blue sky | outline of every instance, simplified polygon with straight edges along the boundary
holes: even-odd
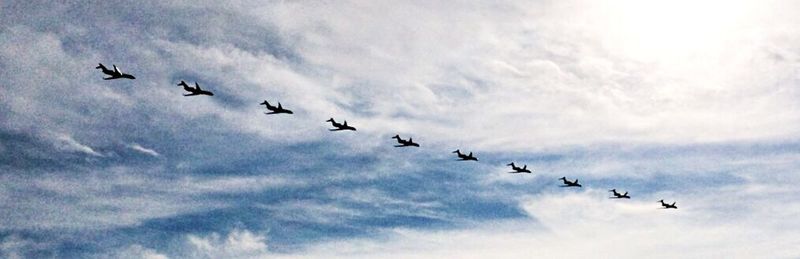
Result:
[[[235,1],[227,3],[170,1],[104,1],[92,4],[0,2],[0,182],[0,258],[369,258],[587,258],[794,258],[800,256],[800,199],[800,118],[798,5],[789,1],[690,1],[556,1],[372,2],[360,1]],[[138,79],[104,81],[96,63],[118,66]],[[196,81],[216,96],[183,97],[179,80]],[[265,116],[258,102],[279,102],[296,113],[290,116]],[[358,127],[358,132],[329,132],[325,120],[332,117]],[[394,134],[414,138],[421,148],[394,149]],[[456,149],[477,154],[480,162],[458,162],[450,152]],[[580,179],[583,189],[558,188],[560,176]],[[533,168],[533,174],[506,174],[510,161]],[[619,201],[607,199],[610,188],[631,192],[632,200]],[[659,200],[677,201],[678,210],[659,210]]]

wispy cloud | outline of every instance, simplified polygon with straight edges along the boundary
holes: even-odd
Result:
[[[0,235],[5,242],[2,256],[45,257],[25,250],[82,258],[90,251],[111,257],[435,257],[558,256],[658,257],[652,251],[671,251],[675,257],[797,257],[790,219],[797,213],[800,123],[798,77],[800,36],[797,2],[779,0],[756,4],[746,1],[669,1],[612,0],[601,4],[591,0],[474,2],[375,2],[355,1],[325,2],[245,1],[226,3],[145,0],[141,2],[54,3],[47,5],[20,1],[0,7],[0,205]],[[218,94],[211,98],[183,98],[177,80],[195,81]],[[138,79],[106,82],[94,67],[98,63],[115,64]],[[257,104],[267,98],[295,111],[294,116],[265,116]],[[327,132],[325,118],[345,119],[360,130],[349,135]],[[621,186],[635,197],[626,203],[608,201],[601,186]],[[588,190],[570,193],[553,185],[557,177],[579,178]],[[421,142],[420,149],[393,149],[390,136],[398,133]],[[457,148],[477,152],[479,163],[454,162],[449,152]],[[529,165],[534,175],[510,175],[502,165],[511,161]],[[656,211],[658,197],[678,199],[678,211]],[[753,236],[776,237],[772,244],[755,240]],[[55,245],[36,246],[42,240]]]
[[[63,134],[59,134],[54,137],[56,138],[54,144],[56,148],[63,151],[78,152],[88,154],[93,156],[102,157],[103,155],[97,152],[92,148],[77,141],[68,135]]]
[[[130,148],[136,151],[149,155],[156,157],[159,157],[160,155],[158,152],[152,149],[146,148],[136,143],[133,143],[128,145]]]

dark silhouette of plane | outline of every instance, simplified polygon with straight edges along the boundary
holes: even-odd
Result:
[[[284,109],[282,106],[280,102],[278,102],[278,106],[273,106],[268,103],[268,101],[264,100],[265,101],[259,104],[261,105],[265,105],[267,109],[271,111],[271,112],[264,114],[278,114],[282,113],[289,114],[293,114],[292,110]]]
[[[461,153],[460,150],[457,150],[452,152],[452,153],[456,153],[458,157],[459,157],[461,161],[467,161],[471,160],[474,161],[478,161],[478,158],[474,157],[472,152],[466,155]]]
[[[211,91],[202,90],[197,82],[195,82],[195,87],[193,88],[187,85],[185,81],[181,80],[181,82],[177,84],[180,86],[183,86],[184,90],[185,90],[192,93],[186,94],[184,94],[184,96],[188,96],[203,95],[213,96],[214,95]]]
[[[662,209],[677,209],[676,202],[674,202],[671,204],[667,204],[662,200],[658,201],[661,203]]]
[[[508,172],[511,173],[531,173],[531,172],[528,168],[527,170],[527,165],[522,166],[524,167],[519,167],[515,166],[514,162],[510,162],[512,163],[507,164],[507,166],[511,166],[514,171],[515,172]]]
[[[564,177],[558,178],[563,181],[564,185],[559,186],[562,187],[582,187],[582,185],[578,183],[578,179],[577,179],[573,182],[572,182],[568,180]]]
[[[626,192],[623,194],[618,193],[616,190],[617,189],[610,189],[612,190],[608,190],[615,196],[610,198],[622,199],[622,198],[626,199],[630,199],[630,196],[628,196],[628,192]]]
[[[133,75],[122,73],[115,65],[111,65],[113,66],[113,70],[109,70],[101,63],[100,62],[96,68],[97,69],[101,69],[103,73],[110,76],[111,77],[103,78],[105,80],[122,79],[120,78],[131,79],[136,79]]]
[[[346,120],[342,123],[341,124],[336,122],[335,121],[333,118],[331,118],[325,122],[331,122],[332,124],[336,129],[329,129],[330,131],[334,131],[349,130],[356,131],[356,128],[347,125],[347,121]]]
[[[414,143],[412,138],[407,139],[409,140],[404,140],[397,135],[391,138],[398,140],[396,141],[401,145],[395,145],[395,147],[407,147],[412,146],[417,147],[421,146],[417,143]]]

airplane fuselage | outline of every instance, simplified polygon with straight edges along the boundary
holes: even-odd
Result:
[[[560,187],[581,187],[583,186],[579,184],[577,179],[573,182],[565,179],[567,178],[564,177],[560,178],[563,182],[565,184]]]

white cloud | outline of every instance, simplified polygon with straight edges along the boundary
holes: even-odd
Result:
[[[23,175],[8,175],[3,178],[3,190],[0,195],[4,210],[16,212],[0,218],[0,229],[16,229],[21,228],[81,230],[92,229],[106,229],[123,226],[135,226],[149,220],[223,208],[231,206],[224,198],[216,199],[207,197],[218,194],[237,194],[250,193],[280,188],[287,188],[303,186],[304,182],[300,180],[270,176],[173,177],[167,176],[161,177],[157,176],[168,172],[161,168],[144,168],[115,167],[107,169],[86,172],[82,171],[68,171],[64,173],[54,173],[40,174],[33,180]],[[25,202],[15,202],[14,197],[26,197]]]
[[[142,153],[156,157],[157,157],[161,155],[156,151],[152,149],[146,148],[136,143],[134,143],[129,145],[129,148]]]
[[[787,95],[775,94],[787,84],[793,84],[794,63],[777,63],[765,54],[761,43],[783,34],[782,29],[772,30],[773,26],[758,26],[760,17],[779,5],[766,7],[747,15],[737,13],[750,7],[742,2],[733,2],[717,16],[740,23],[753,22],[741,31],[715,20],[692,19],[696,24],[681,23],[679,28],[717,30],[725,34],[692,33],[704,36],[704,40],[684,40],[670,44],[653,39],[638,41],[642,30],[651,30],[652,37],[690,37],[668,26],[674,16],[645,17],[654,25],[649,28],[627,28],[627,24],[642,25],[625,19],[636,19],[635,13],[649,11],[647,4],[629,5],[631,1],[619,1],[599,6],[588,1],[543,1],[533,4],[475,4],[399,3],[389,7],[379,3],[343,3],[332,9],[323,4],[285,3],[253,10],[287,34],[292,36],[305,59],[328,73],[330,87],[338,91],[333,99],[349,105],[359,104],[364,115],[348,109],[365,127],[366,133],[391,132],[401,128],[446,143],[472,142],[485,149],[528,150],[542,147],[611,142],[664,143],[685,143],[792,138],[797,135],[798,114],[785,110],[797,97],[796,91]],[[675,3],[675,13],[692,7],[694,17],[703,17],[721,11],[714,6]],[[790,24],[793,18],[769,21],[776,24]],[[748,42],[746,46],[729,45],[731,41]],[[760,36],[740,33],[748,30],[758,31]],[[646,45],[641,49],[628,48],[637,44]]]
[[[800,255],[799,243],[786,228],[793,228],[798,224],[790,218],[771,214],[771,205],[779,205],[790,211],[797,211],[800,207],[796,202],[789,204],[759,200],[769,205],[765,208],[753,208],[742,213],[733,211],[729,214],[714,213],[710,218],[708,212],[719,209],[718,202],[734,195],[738,201],[746,203],[748,196],[737,195],[735,190],[722,190],[712,197],[699,201],[690,199],[693,195],[683,195],[678,198],[679,210],[660,210],[655,196],[640,197],[623,201],[606,199],[605,190],[591,190],[586,192],[557,194],[529,197],[520,203],[533,219],[502,222],[489,222],[472,229],[435,231],[399,229],[387,230],[385,239],[365,238],[324,243],[313,247],[307,251],[285,257],[318,258],[524,258],[536,257],[553,258],[585,258],[589,257],[608,258],[702,258],[716,257],[733,258],[788,258]],[[739,204],[726,204],[726,209],[736,210]]]
[[[195,258],[264,258],[267,253],[267,246],[265,237],[261,235],[245,230],[234,229],[225,236],[221,236],[215,232],[206,236],[188,235],[187,238],[188,257]]]
[[[55,142],[54,144],[57,149],[64,151],[79,152],[95,156],[102,157],[103,155],[97,152],[92,148],[77,141],[70,136],[65,134],[59,134],[55,136]]]
[[[696,193],[699,197],[679,197],[680,210],[652,215],[649,201],[620,204],[587,197],[591,192],[562,197],[538,196],[521,204],[537,221],[509,222],[476,229],[446,231],[390,230],[390,240],[352,240],[312,247],[308,256],[326,255],[322,249],[333,249],[338,256],[405,257],[561,256],[658,257],[645,251],[676,251],[699,257],[735,256],[772,257],[795,256],[785,219],[797,214],[795,154],[732,159],[726,155],[636,155],[636,146],[740,142],[772,143],[798,139],[800,120],[797,70],[800,57],[797,2],[773,0],[757,4],[740,1],[650,1],[616,0],[599,4],[591,0],[442,3],[438,2],[239,2],[240,6],[212,3],[179,2],[101,11],[56,3],[44,13],[12,9],[10,13],[43,13],[27,21],[11,22],[0,34],[0,107],[3,130],[18,132],[63,132],[47,136],[58,150],[100,157],[103,147],[151,136],[164,143],[189,136],[253,136],[275,145],[319,141],[340,144],[335,152],[360,155],[373,153],[389,133],[409,134],[422,143],[426,156],[458,148],[480,151],[559,153],[566,159],[529,165],[538,173],[522,180],[491,170],[482,188],[499,183],[527,184],[542,181],[539,176],[572,173],[604,181],[621,175],[645,182],[650,176],[705,176],[731,175],[748,181],[748,185],[720,188],[720,194],[671,186],[675,193]],[[198,195],[248,193],[287,186],[303,186],[305,181],[271,176],[161,177],[169,170],[146,168],[113,168],[89,172],[43,172],[36,168],[3,175],[3,210],[16,212],[0,220],[0,228],[102,228],[137,225],[145,220],[231,206],[226,201],[197,199]],[[264,237],[243,230],[227,236],[191,236],[189,243],[199,256],[267,256]],[[367,212],[315,201],[285,201],[269,206],[280,218],[302,215],[306,221],[336,224],[335,219],[356,217]],[[348,201],[370,204],[396,215],[412,204],[377,189],[354,188],[325,193]],[[218,93],[214,98],[182,98],[174,80],[177,75],[190,77]],[[93,66],[98,62],[115,62],[139,78],[134,81],[102,81]],[[333,171],[325,180],[393,178],[405,171],[379,164],[373,174]],[[256,104],[264,99],[279,101],[296,112],[294,116],[263,116]],[[329,117],[345,119],[360,129],[354,134],[329,134],[323,121]],[[577,157],[575,149],[602,153],[605,142],[633,150],[606,156],[593,154]],[[134,144],[130,148],[149,155],[173,154],[162,146],[144,147]],[[414,207],[432,217],[438,216],[435,202]],[[182,14],[200,11],[206,18],[184,23]],[[290,59],[269,49],[275,45],[286,46]],[[747,235],[776,238],[774,243],[745,239]],[[497,190],[476,189],[483,196],[498,198]],[[133,247],[132,253],[162,256],[152,251]],[[145,29],[130,25],[130,17],[136,17]],[[70,15],[93,17],[104,20],[69,19]],[[178,152],[190,153],[196,146],[177,147]],[[724,245],[734,248],[715,254]],[[111,41],[113,48],[97,47]]]
[[[168,259],[169,257],[165,255],[159,253],[154,250],[143,247],[140,245],[132,245],[122,250],[117,252],[109,257],[124,259]]]
[[[524,197],[519,199],[520,205],[529,215],[529,219],[484,222],[467,228],[447,230],[427,230],[396,228],[384,229],[380,235],[314,243],[303,250],[290,253],[275,253],[267,250],[266,236],[236,228],[225,236],[214,233],[205,236],[187,235],[185,244],[173,253],[198,258],[463,258],[585,258],[590,257],[609,258],[792,258],[800,255],[800,243],[789,230],[800,226],[790,215],[800,212],[800,205],[796,201],[772,200],[771,194],[741,193],[737,188],[718,188],[709,192],[672,194],[659,193],[637,196],[630,200],[608,200],[606,190],[566,191],[559,193]],[[677,199],[679,210],[659,210],[658,198]],[[788,191],[780,195],[796,195],[797,191]],[[736,203],[720,203],[728,198]],[[776,209],[786,213],[775,213]]]
[[[108,127],[102,121],[128,115],[126,108],[143,106],[154,112],[156,126],[171,127],[170,118],[193,120],[211,115],[224,123],[215,128],[231,132],[257,133],[261,138],[293,142],[328,139],[323,120],[332,117],[347,119],[359,128],[359,136],[375,137],[397,132],[410,133],[434,146],[468,144],[486,150],[515,151],[605,143],[683,143],[796,139],[800,116],[793,108],[800,93],[789,86],[796,83],[798,33],[792,26],[797,16],[787,14],[791,2],[774,1],[756,6],[745,1],[696,3],[685,1],[666,3],[619,0],[602,5],[582,0],[558,1],[483,3],[385,3],[341,2],[333,9],[325,2],[241,3],[214,14],[221,22],[184,32],[209,41],[178,40],[158,33],[129,47],[139,64],[131,64],[142,76],[130,92],[97,80],[97,72],[85,67],[104,57],[76,57],[64,52],[64,39],[87,34],[76,25],[57,33],[42,33],[20,25],[4,33],[8,46],[32,45],[31,49],[7,48],[2,51],[6,67],[34,73],[6,74],[14,87],[0,90],[4,96],[10,96],[11,126],[25,129],[31,127],[64,128],[70,133],[86,127],[99,131]],[[180,98],[178,88],[168,88],[176,72],[200,75],[208,87],[253,107],[237,109],[206,98]],[[254,48],[249,30],[234,30],[242,27],[262,29],[298,58],[282,58],[266,45]],[[256,105],[262,98],[281,102],[299,112],[291,117],[263,117]],[[103,112],[93,119],[80,113],[88,99]],[[123,132],[98,134],[83,133],[98,141],[116,141]],[[45,86],[52,81],[69,81],[70,95]],[[200,8],[196,3],[166,3],[173,8]],[[683,20],[672,19],[681,12]],[[240,21],[230,17],[249,17]]]

